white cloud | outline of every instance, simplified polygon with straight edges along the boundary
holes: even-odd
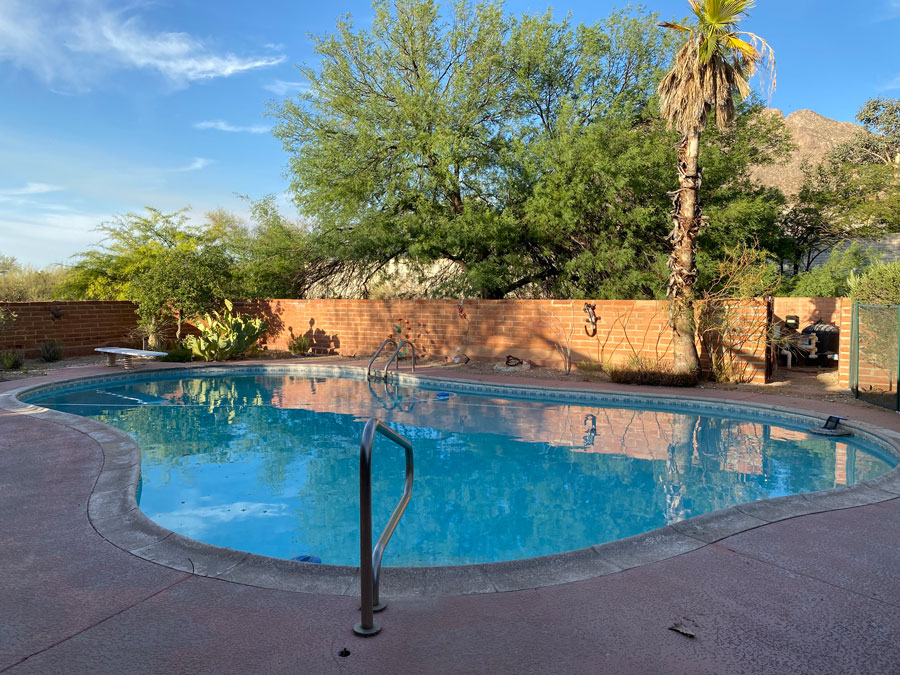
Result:
[[[42,194],[52,192],[63,190],[64,188],[54,185],[43,183],[28,182],[24,187],[18,188],[0,189],[0,195],[17,196]]]
[[[212,160],[198,157],[194,159],[191,163],[185,166],[172,169],[175,172],[187,172],[200,170],[212,164]]]
[[[182,508],[167,512],[147,512],[147,516],[158,523],[187,536],[195,538],[199,538],[210,529],[218,525],[253,519],[280,517],[287,514],[284,504],[272,503],[234,502],[219,505]]]
[[[190,82],[228,76],[254,69],[277,65],[285,60],[284,54],[241,56],[229,52],[221,53],[202,40],[184,32],[155,31],[144,26],[130,3],[118,8],[109,0],[3,0],[0,4],[0,62],[8,62],[21,69],[32,72],[53,89],[62,93],[87,91],[111,72],[124,69],[136,69],[156,71],[175,87],[184,87]]]
[[[111,220],[112,213],[78,211],[64,204],[42,205],[37,208],[33,205],[11,204],[0,206],[0,251],[14,256],[23,263],[41,266],[55,262],[70,262],[72,254],[94,245],[99,237],[93,230],[101,223]]]
[[[239,132],[258,134],[267,133],[271,128],[265,125],[249,125],[247,126],[233,125],[222,120],[209,120],[195,123],[194,127],[198,129],[211,129],[226,132],[230,132],[241,133]]]
[[[290,93],[306,91],[309,87],[308,83],[304,82],[287,81],[278,79],[275,80],[262,86],[264,89],[282,97]]]

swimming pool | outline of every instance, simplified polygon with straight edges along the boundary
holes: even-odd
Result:
[[[896,459],[873,442],[857,436],[834,440],[805,433],[810,421],[787,414],[749,412],[736,407],[560,392],[524,391],[443,383],[413,387],[368,383],[357,376],[328,377],[300,371],[243,369],[222,373],[166,373],[71,385],[29,395],[28,402],[105,422],[131,434],[143,452],[140,508],[163,527],[211,544],[279,558],[313,555],[332,565],[355,565],[358,561],[358,440],[365,420],[376,415],[413,442],[417,458],[414,497],[385,555],[386,566],[454,565],[502,561],[563,552],[639,534],[704,513],[765,498],[824,489],[874,478],[896,464]],[[377,531],[387,518],[403,487],[403,451],[381,440],[374,453],[373,504]]]

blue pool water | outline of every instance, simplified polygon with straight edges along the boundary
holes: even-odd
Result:
[[[135,380],[46,393],[28,399],[40,405],[97,419],[130,433],[142,450],[141,510],[167,528],[207,543],[283,558],[312,554],[331,564],[358,565],[358,465],[360,433],[367,418],[377,415],[413,442],[416,472],[412,501],[384,556],[386,566],[448,565],[500,561],[561,552],[642,533],[688,517],[763,498],[823,489],[869,479],[887,471],[897,461],[874,445],[855,437],[835,439],[812,436],[800,425],[729,411],[727,418],[662,402],[638,407],[621,403],[549,402],[407,388],[342,378],[255,374]],[[373,505],[376,537],[403,490],[404,451],[379,436],[373,458]]]

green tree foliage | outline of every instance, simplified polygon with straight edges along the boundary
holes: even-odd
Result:
[[[795,201],[782,217],[781,226],[783,241],[772,250],[797,273],[811,268],[823,255],[848,238],[877,238],[887,233],[900,231],[900,99],[877,98],[866,101],[856,117],[865,129],[850,140],[840,145],[821,164],[804,167],[804,181]]]
[[[327,254],[317,252],[316,244],[306,228],[289,220],[279,213],[274,196],[270,195],[255,201],[248,199],[252,224],[248,226],[236,220],[229,214],[220,212],[209,214],[214,226],[222,231],[223,240],[234,257],[233,295],[243,298],[297,298],[306,296],[329,270],[322,270],[323,262],[327,263]]]
[[[435,295],[657,297],[664,293],[668,192],[677,185],[665,168],[675,162],[675,139],[655,117],[654,88],[671,59],[675,37],[657,31],[658,16],[637,11],[616,12],[593,25],[575,25],[547,14],[511,18],[495,3],[476,5],[460,0],[442,14],[435,3],[423,0],[379,1],[371,28],[357,31],[348,18],[339,22],[335,34],[317,39],[321,68],[302,68],[310,91],[274,107],[275,133],[288,152],[292,192],[298,207],[314,223],[309,250],[315,278],[352,280],[366,293],[367,283],[397,259],[426,278],[425,290]],[[769,196],[750,190],[745,176],[751,161],[768,162],[785,141],[775,122],[764,124],[756,106],[744,106],[734,130],[710,136],[710,178],[703,185],[722,230],[715,246],[725,246],[776,213]],[[725,210],[725,202],[740,193],[747,203]]]
[[[900,260],[888,263],[878,263],[874,265],[864,274],[851,280],[851,296],[853,300],[867,304],[890,305],[900,305]]]
[[[885,165],[900,171],[900,98],[875,98],[868,101],[861,107],[857,115],[857,121],[861,123],[868,133],[859,134],[854,138],[838,147],[834,153],[837,160],[859,165]]]
[[[872,264],[873,260],[869,250],[862,247],[857,241],[848,246],[834,249],[824,263],[799,274],[785,279],[779,290],[779,294],[797,297],[844,297],[850,294],[850,285],[852,278],[865,270]]]
[[[220,234],[213,229],[189,225],[184,210],[168,214],[148,207],[145,215],[129,213],[97,228],[105,235],[104,245],[81,254],[72,268],[72,275],[63,288],[68,297],[129,300],[137,304],[142,326],[154,344],[159,344],[160,334],[167,326],[175,324],[177,338],[185,320],[219,305],[230,283],[232,263],[229,253],[217,239]]]

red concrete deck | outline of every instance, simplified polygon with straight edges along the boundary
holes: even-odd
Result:
[[[379,620],[384,628],[380,636],[365,640],[351,634],[359,606],[353,598],[269,590],[179,572],[133,556],[100,538],[87,518],[87,500],[101,467],[102,453],[95,440],[72,429],[25,415],[0,413],[0,673],[34,673],[552,673],[900,673],[900,500],[799,517],[758,528],[667,560],[589,580],[529,590],[422,600],[394,600]],[[900,414],[754,393],[707,391],[698,394],[842,414],[882,428],[900,431]],[[53,372],[54,379],[110,372],[104,369],[88,368]],[[668,629],[677,621],[695,634],[694,639]],[[0,384],[0,392],[22,386],[22,381]],[[583,385],[602,389],[635,390],[627,387]]]

